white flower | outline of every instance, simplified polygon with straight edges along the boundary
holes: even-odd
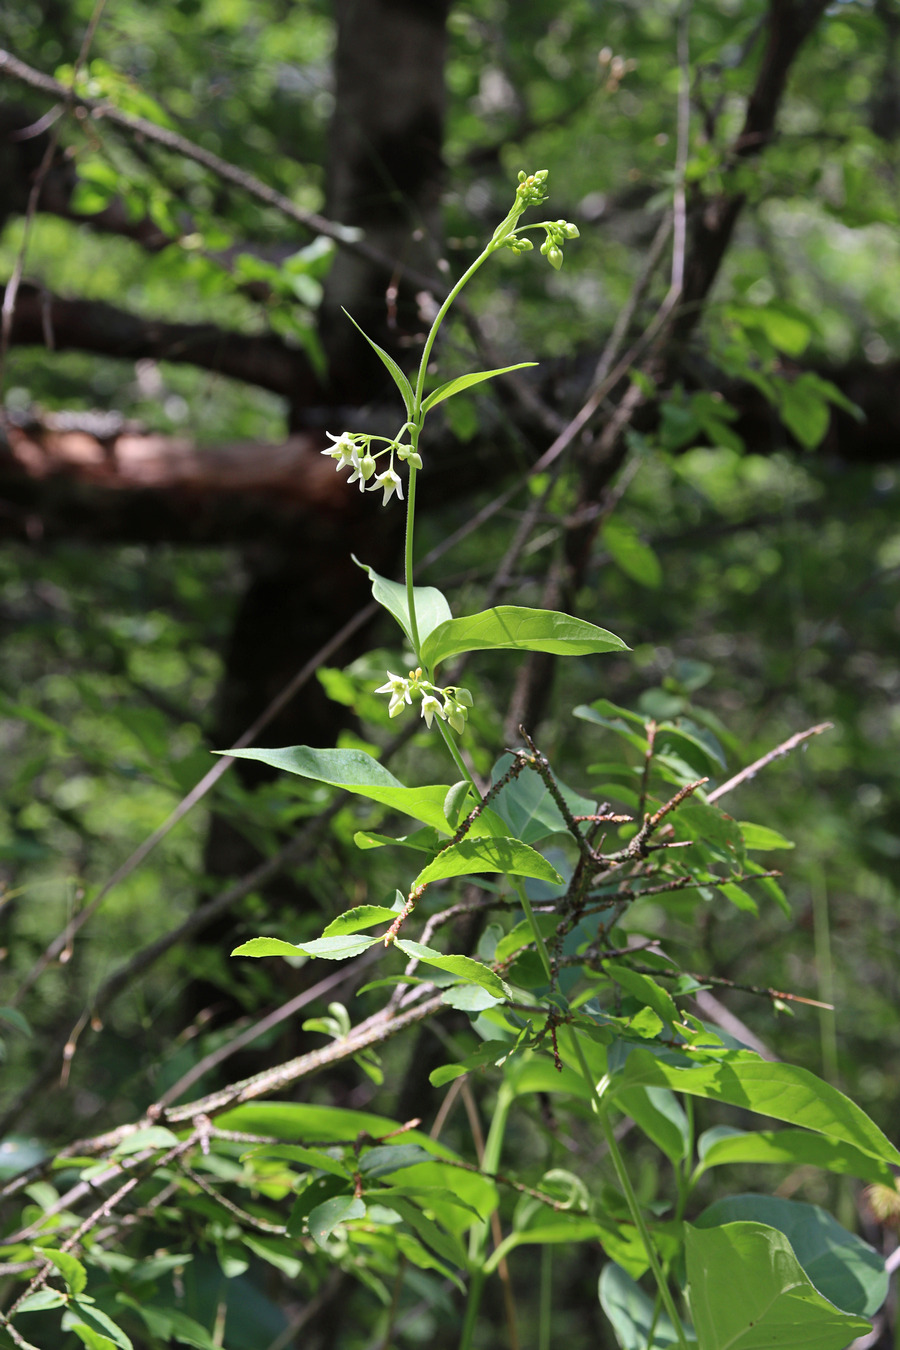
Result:
[[[395,491],[399,499],[403,501],[402,479],[391,466],[382,473],[378,475],[370,485],[369,490],[385,489],[382,505],[387,504]]]
[[[344,432],[338,437],[326,432],[326,435],[335,443],[330,447],[321,451],[321,454],[334,458],[336,462],[336,470],[340,470],[346,467],[351,467],[358,471],[359,463],[357,449],[354,439],[349,433]]]
[[[446,714],[443,706],[440,702],[433,694],[425,693],[423,696],[421,706],[421,714],[425,719],[427,727],[430,728],[435,713],[443,720]]]
[[[389,707],[389,717],[394,718],[403,710],[404,704],[411,704],[411,699],[408,680],[397,676],[388,671],[388,680],[384,685],[375,690],[376,693],[391,693],[391,701]]]

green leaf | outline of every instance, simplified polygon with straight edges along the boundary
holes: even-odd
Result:
[[[344,313],[362,335],[370,346],[377,354],[391,375],[403,399],[408,418],[412,419],[414,415],[415,403],[415,397],[413,389],[408,379],[394,359],[382,348],[372,340],[352,317],[346,309],[342,307]]]
[[[450,954],[446,955],[417,942],[397,938],[395,945],[408,956],[456,976],[465,983],[478,985],[493,996],[501,1000],[511,997],[511,991],[508,985],[497,975],[482,963],[467,956]]]
[[[848,1143],[875,1158],[900,1166],[900,1153],[861,1109],[836,1089],[799,1066],[764,1061],[750,1051],[729,1051],[715,1063],[701,1062],[689,1068],[674,1067],[642,1048],[637,1048],[629,1055],[624,1068],[611,1084],[613,1093],[638,1084],[649,1086],[666,1086],[675,1091],[723,1102],[815,1131],[828,1137]]]
[[[162,1150],[171,1148],[178,1144],[178,1138],[168,1128],[157,1126],[152,1126],[127,1136],[114,1150],[112,1156],[119,1157],[150,1149]]]
[[[351,555],[358,566],[368,574],[372,584],[373,598],[395,618],[412,646],[413,641],[408,602],[407,586],[389,580],[381,576],[370,566],[360,562],[355,556]],[[414,596],[416,620],[420,642],[424,643],[427,636],[437,627],[453,617],[448,603],[441,591],[433,587],[414,587]]]
[[[68,1320],[65,1329],[75,1333],[88,1350],[116,1350],[116,1343],[108,1337],[83,1323]]]
[[[458,377],[440,386],[429,395],[422,403],[422,412],[427,413],[438,404],[473,386],[496,377],[524,368],[536,366],[537,362],[523,362],[508,367],[485,371],[472,373]]]
[[[526,844],[532,844],[553,834],[569,832],[559,808],[540,775],[532,770],[525,770],[507,784],[493,799],[493,806],[498,815],[505,820],[514,836]],[[596,811],[596,802],[581,796],[557,780],[557,786],[573,815],[590,815]],[[497,761],[492,770],[491,777],[492,784],[500,780],[514,762],[514,757],[507,753]]]
[[[766,851],[778,849],[793,849],[796,845],[778,832],[771,828],[747,822],[738,822],[743,839],[745,848],[749,850]]]
[[[333,1197],[316,1206],[308,1215],[308,1226],[310,1235],[317,1246],[327,1250],[327,1238],[340,1224],[347,1221],[364,1217],[366,1212],[365,1203],[360,1199],[351,1195]]]
[[[353,934],[382,923],[392,923],[397,917],[397,912],[384,906],[370,905],[362,905],[346,911],[329,923],[323,931],[322,938],[340,935]]]
[[[402,1188],[393,1188],[385,1197],[386,1203],[401,1217],[425,1244],[457,1268],[465,1270],[468,1265],[465,1249],[457,1236],[447,1232],[432,1219],[427,1217],[418,1206],[402,1195]]]
[[[700,1161],[698,1173],[715,1166],[752,1163],[798,1166],[816,1166],[840,1175],[849,1175],[871,1183],[893,1184],[893,1174],[887,1164],[864,1153],[847,1143],[803,1130],[755,1131],[736,1131],[726,1127],[718,1127],[728,1131],[720,1135],[716,1130],[707,1131],[697,1144]]]
[[[510,1050],[510,1041],[490,1040],[484,1042],[475,1052],[463,1061],[442,1066],[432,1071],[429,1077],[430,1084],[435,1087],[439,1087],[467,1073],[501,1063],[508,1057]]]
[[[660,588],[663,577],[662,567],[656,554],[650,546],[643,542],[634,528],[614,514],[603,526],[601,532],[603,542],[613,561],[626,575],[639,584],[654,589]]]
[[[791,381],[779,380],[777,386],[779,411],[782,421],[804,448],[811,449],[819,445],[828,430],[830,419],[829,401],[815,379],[810,377],[808,373],[803,373]]]
[[[361,1175],[373,1180],[392,1174],[398,1171],[423,1162],[428,1163],[433,1157],[418,1144],[387,1144],[368,1149],[359,1157],[358,1168]]]
[[[486,989],[473,984],[452,985],[441,995],[441,1001],[448,1006],[470,1013],[480,1013],[503,1002],[505,1000],[491,993]]]
[[[726,1224],[748,1221],[766,1225],[784,1234],[804,1271],[819,1293],[844,1312],[870,1317],[880,1308],[888,1293],[888,1278],[884,1260],[874,1248],[842,1227],[829,1213],[817,1206],[774,1196],[746,1194],[726,1197],[710,1205],[694,1222],[698,1229],[718,1228]]]
[[[18,1313],[46,1311],[64,1305],[67,1298],[60,1292],[54,1289],[43,1288],[26,1297],[18,1307]]]
[[[73,1256],[69,1253],[62,1252],[49,1247],[36,1246],[35,1251],[52,1264],[62,1277],[70,1294],[76,1295],[82,1292],[87,1284],[87,1276],[84,1266]]]
[[[701,1350],[845,1350],[852,1339],[872,1329],[866,1320],[840,1312],[816,1290],[804,1272],[783,1233],[761,1224],[741,1222],[704,1230],[685,1225],[685,1239],[688,1285],[688,1299]]]
[[[449,789],[448,785],[429,785],[413,788],[405,787],[374,757],[360,749],[321,749],[304,745],[279,749],[249,749],[225,752],[241,758],[257,761],[379,802],[435,828],[445,835],[454,833],[444,816],[443,807]],[[469,836],[505,835],[506,827],[497,815],[488,809],[481,813],[469,832]]]
[[[70,1305],[77,1309],[88,1323],[94,1322],[121,1350],[133,1350],[132,1342],[123,1330],[104,1312],[91,1301],[73,1297]]]
[[[219,1350],[211,1336],[202,1325],[179,1310],[137,1301],[121,1294],[120,1299],[140,1315],[152,1335],[160,1340],[168,1343],[173,1341],[193,1347],[197,1350]]]
[[[605,972],[621,987],[643,1005],[651,1008],[663,1022],[670,1025],[681,1020],[681,1015],[669,993],[661,987],[649,976],[615,963],[609,963],[604,966]]]
[[[690,1147],[690,1128],[686,1114],[674,1095],[666,1089],[656,1087],[638,1087],[618,1094],[617,1101],[619,1106],[665,1154],[674,1163],[681,1162],[685,1158]]]
[[[301,944],[292,944],[283,940],[269,937],[260,937],[249,940],[232,951],[231,956],[265,957],[270,956],[296,957],[302,955],[332,960],[344,960],[357,956],[381,939],[352,935],[341,935],[314,940]]]
[[[599,1282],[599,1299],[604,1312],[612,1325],[621,1350],[668,1350],[678,1344],[678,1335],[669,1317],[663,1312],[657,1313],[653,1301],[621,1267],[611,1262],[604,1266]],[[686,1346],[696,1350],[697,1342],[686,1334]]]
[[[574,656],[628,649],[623,641],[608,631],[587,622],[559,612],[504,605],[480,613],[446,621],[434,629],[422,644],[421,658],[430,668],[455,655],[478,650],[510,650],[535,651]]]
[[[31,1036],[32,1032],[28,1022],[18,1009],[10,1007],[0,1007],[0,1020],[14,1027],[27,1036]]]
[[[613,731],[628,743],[644,754],[647,750],[647,741],[645,725],[645,719],[615,705],[604,699],[600,699],[589,705],[578,705],[573,711],[573,716]]]
[[[477,839],[467,838],[445,848],[420,872],[411,885],[411,890],[439,879],[485,872],[518,875],[546,881],[556,885],[563,884],[563,878],[545,858],[527,845],[516,839],[507,837]]]
[[[573,1214],[567,1211],[555,1211],[547,1207],[545,1219],[531,1227],[508,1234],[494,1250],[483,1266],[485,1274],[491,1274],[509,1252],[522,1245],[545,1245],[574,1243],[593,1239],[602,1241],[609,1232],[609,1228],[585,1216]]]

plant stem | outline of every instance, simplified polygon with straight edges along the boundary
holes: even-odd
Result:
[[[516,891],[529,925],[549,983],[552,984],[553,978],[549,956],[542,932],[537,924],[533,910],[522,879],[516,876],[509,877]]]
[[[441,718],[436,718],[438,729],[461,775],[474,788],[477,798],[481,798],[481,794],[470,771],[466,765],[456,744],[449,730]]]
[[[410,633],[417,663],[420,655],[420,642],[415,608],[414,585],[414,533],[416,486],[417,469],[410,463],[408,481],[405,553],[405,577],[410,624]],[[415,427],[410,438],[414,448],[417,448],[419,429]]]
[[[489,1218],[473,1225],[470,1231],[469,1246],[470,1273],[467,1304],[459,1350],[470,1350],[485,1280],[484,1269],[484,1253],[490,1226]],[[482,1171],[491,1175],[499,1171],[499,1163],[508,1115],[515,1098],[515,1093],[507,1082],[503,1081],[500,1085],[481,1164]]]
[[[591,1073],[576,1033],[570,1027],[570,1037],[581,1071],[595,1098],[595,1107],[607,1147],[630,1213],[638,1232],[663,1304],[674,1328],[680,1350],[688,1350],[684,1329],[669,1288],[638,1201],[607,1115],[602,1095]]]
[[[552,1279],[552,1247],[548,1244],[544,1244],[541,1249],[540,1286],[540,1293],[538,1339],[538,1350],[551,1350]]]

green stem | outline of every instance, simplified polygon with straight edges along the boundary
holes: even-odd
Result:
[[[410,633],[417,663],[420,658],[420,643],[415,606],[414,587],[414,530],[417,469],[410,463],[408,481],[405,552],[405,577],[410,624]],[[415,450],[418,442],[418,427],[413,431],[411,439]]]
[[[516,891],[530,927],[547,977],[548,983],[552,984],[553,978],[548,951],[541,931],[538,925],[522,879],[515,876],[509,877]]]
[[[538,1333],[538,1350],[551,1350],[552,1288],[552,1247],[548,1244],[544,1244],[541,1249],[540,1284],[539,1322]]]
[[[497,246],[492,240],[451,289],[436,315],[422,352],[415,390],[415,399],[413,419],[420,428],[422,423],[421,412],[426,374],[432,350],[440,327],[450,307],[458,295],[474,274],[495,249]]]
[[[471,1269],[468,1287],[468,1297],[459,1350],[471,1350],[485,1279],[484,1268],[484,1254],[490,1227],[490,1219],[484,1219],[473,1225],[470,1231],[469,1246],[469,1258]],[[500,1156],[509,1112],[516,1096],[509,1085],[504,1080],[499,1088],[493,1116],[480,1165],[483,1172],[493,1174],[499,1170]]]
[[[602,1130],[616,1173],[633,1221],[638,1232],[663,1304],[675,1330],[680,1350],[688,1350],[682,1323],[670,1291],[642,1212],[607,1115],[602,1095],[591,1073],[576,1033],[570,1028],[570,1038],[583,1075],[596,1099],[595,1106]]]
[[[481,794],[472,775],[465,763],[450,731],[442,720],[438,718],[437,723],[438,729],[461,775],[472,787],[480,800]]]

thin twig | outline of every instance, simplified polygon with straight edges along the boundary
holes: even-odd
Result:
[[[447,292],[447,284],[397,262],[361,239],[355,229],[331,221],[317,213],[305,210],[249,172],[239,168],[177,133],[148,120],[120,110],[110,103],[72,91],[66,86],[19,60],[7,51],[0,49],[0,76],[14,79],[55,99],[67,98],[94,118],[106,120],[144,139],[156,142],[171,151],[204,167],[221,179],[230,183],[313,233],[328,237],[341,247],[362,257],[392,275],[397,272],[413,284],[442,296]]]
[[[744,782],[753,778],[761,769],[766,767],[776,759],[787,754],[811,737],[833,729],[833,723],[825,722],[813,726],[792,736],[745,768],[707,795],[707,801],[713,803]]]

